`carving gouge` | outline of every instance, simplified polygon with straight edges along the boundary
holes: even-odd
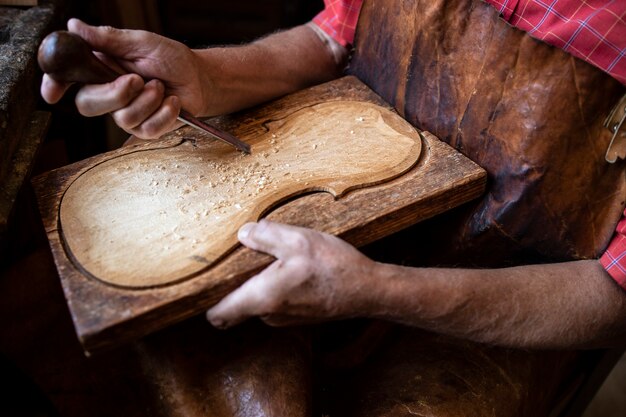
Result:
[[[85,84],[99,84],[111,82],[121,75],[98,59],[93,53],[89,45],[78,35],[65,31],[57,31],[50,34],[42,41],[38,53],[38,61],[40,68],[52,78],[60,82],[75,82]],[[250,153],[250,146],[234,136],[208,124],[198,119],[182,108],[179,115],[178,120],[223,141],[248,154]]]

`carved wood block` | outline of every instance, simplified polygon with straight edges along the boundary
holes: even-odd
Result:
[[[267,121],[266,132],[242,136],[254,149],[250,156],[225,148],[217,149],[212,141],[183,141],[166,149],[144,150],[113,158],[92,167],[80,175],[66,190],[60,205],[60,223],[67,251],[85,274],[110,284],[130,288],[154,287],[184,280],[212,266],[237,245],[237,231],[245,222],[255,221],[279,203],[306,193],[325,191],[338,198],[350,190],[387,181],[407,171],[417,162],[421,149],[420,135],[406,122],[390,111],[371,103],[351,101],[334,101],[300,109],[280,119]]]
[[[475,198],[484,191],[486,175],[482,169],[428,133],[419,133],[389,108],[381,99],[354,77],[349,77],[308,89],[246,112],[212,120],[216,124],[252,144],[252,156],[242,155],[223,143],[213,141],[186,127],[155,141],[122,148],[39,176],[34,182],[42,216],[79,339],[88,352],[137,338],[202,312],[273,260],[268,256],[238,246],[235,233],[241,224],[264,217],[275,221],[309,227],[340,236],[356,246],[364,245]]]

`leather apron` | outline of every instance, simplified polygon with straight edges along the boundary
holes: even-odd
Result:
[[[497,261],[519,258],[572,259],[597,256],[609,240],[622,210],[625,190],[623,164],[610,165],[603,160],[611,135],[601,124],[623,91],[623,87],[600,71],[507,25],[492,7],[474,0],[366,0],[361,14],[354,58],[348,71],[362,79],[419,129],[429,130],[488,170],[489,190],[482,199],[433,222],[433,236],[440,236],[436,249],[454,263],[484,263],[480,256]],[[543,415],[564,381],[577,381],[570,372],[572,355],[499,349],[415,331],[406,331],[384,346],[392,346],[347,382],[336,384],[337,401],[329,415],[409,415],[411,408],[427,407],[432,415]],[[156,408],[165,416],[238,415],[311,415],[311,360],[307,338],[286,334],[255,332],[248,328],[218,335],[207,330],[202,319],[186,322],[149,337],[135,345],[149,386],[154,387]],[[412,253],[424,236],[410,230],[393,238],[410,238]]]
[[[598,257],[608,245],[624,207],[626,188],[623,163],[609,164],[604,159],[612,134],[602,124],[625,90],[621,84],[600,70],[507,24],[493,7],[479,0],[366,0],[361,11],[356,40],[356,51],[348,69],[395,107],[397,111],[417,128],[431,132],[485,168],[488,173],[488,189],[484,197],[431,223],[427,234],[401,233],[402,247],[415,249],[418,241],[428,240],[426,258],[432,263],[461,265],[500,266],[523,263],[561,261]]]

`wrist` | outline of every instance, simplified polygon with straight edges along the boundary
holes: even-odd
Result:
[[[432,283],[424,273],[427,269],[380,263],[376,263],[375,271],[370,279],[375,280],[375,290],[369,292],[366,300],[368,317],[415,325],[420,325],[420,321],[434,313],[430,310],[433,305],[439,303],[433,300],[437,297],[437,291],[433,291]]]
[[[390,291],[390,286],[394,286],[396,274],[394,265],[376,262],[370,260],[370,264],[361,270],[355,296],[356,304],[354,316],[358,316],[372,318],[387,318],[390,303],[393,298],[393,291]]]
[[[258,63],[258,58],[255,53],[254,43],[243,47],[218,47],[195,51],[200,67],[200,76],[202,87],[202,93],[204,103],[203,116],[214,116],[231,113],[251,106],[270,98],[265,91],[265,84],[271,84],[270,78],[263,76],[263,69],[255,68],[255,63]]]
[[[202,102],[197,116],[215,116],[221,114],[216,105],[214,97],[221,95],[218,90],[220,83],[215,80],[215,74],[219,74],[220,70],[217,65],[212,49],[191,49],[194,58],[195,66],[199,82],[200,94]]]

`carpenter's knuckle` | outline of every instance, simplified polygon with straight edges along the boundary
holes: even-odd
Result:
[[[262,316],[269,316],[276,313],[280,310],[281,302],[277,297],[272,296],[268,296],[265,300],[261,305],[260,314]]]
[[[159,137],[160,135],[160,129],[155,124],[151,123],[148,122],[143,125],[141,130],[143,134],[143,137],[147,139],[154,139]]]
[[[102,31],[110,34],[115,33],[119,31],[120,30],[116,28],[109,25],[103,25],[105,26],[100,26],[100,28]]]
[[[117,104],[117,105],[121,107],[126,105],[132,101],[137,95],[130,87],[129,85],[125,85],[120,89],[118,91],[114,96],[114,100]]]
[[[124,111],[120,111],[115,113],[114,113],[113,117],[117,125],[123,129],[132,129],[138,124],[136,118],[131,115],[130,112]]]
[[[76,105],[76,107],[80,115],[87,117],[90,117],[91,115],[86,107],[87,106],[81,105],[77,102]]]
[[[179,113],[176,107],[171,104],[170,104],[165,107],[164,120],[172,120],[176,119]]]
[[[263,219],[264,220],[259,221],[256,227],[252,229],[252,233],[257,233],[262,234],[269,230],[273,225],[271,222]]]
[[[297,233],[292,236],[292,240],[291,245],[296,251],[304,253],[308,253],[310,250],[311,243],[307,236],[302,233]]]
[[[275,266],[277,271],[279,271],[285,267],[285,261],[281,259],[276,259],[274,262],[276,266]]]
[[[292,259],[293,266],[298,272],[301,277],[310,277],[314,272],[316,267],[315,262],[310,256],[302,255],[304,256],[298,256]]]
[[[78,111],[81,115],[88,117],[94,116],[95,114],[93,107],[90,102],[86,100],[80,96],[77,96],[75,100],[75,104]]]
[[[164,89],[162,83],[157,80],[152,80],[145,84],[146,92],[151,95],[149,96],[155,97],[160,95]]]
[[[154,37],[154,33],[148,31],[140,30],[136,30],[133,34],[136,38],[138,40],[143,42],[147,42],[153,38]],[[125,31],[128,33],[128,30]]]

